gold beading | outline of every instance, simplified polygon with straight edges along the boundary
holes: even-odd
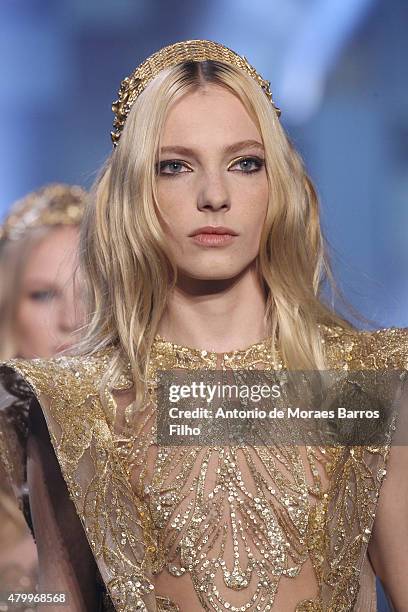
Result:
[[[9,240],[17,240],[23,237],[26,231],[33,228],[61,225],[77,225],[82,221],[87,195],[81,187],[62,184],[51,184],[29,194],[15,203],[0,229],[0,241]]]
[[[111,133],[113,145],[117,145],[125,124],[126,119],[134,102],[148,84],[152,80],[164,69],[185,62],[191,61],[200,62],[209,60],[221,62],[241,69],[258,83],[269,99],[279,117],[281,113],[280,109],[274,104],[270,87],[270,82],[264,79],[248,61],[245,57],[239,55],[223,45],[212,41],[204,40],[188,40],[167,46],[154,53],[138,66],[130,76],[122,80],[118,94],[118,98],[112,105],[112,111],[116,115],[113,123],[114,129]]]
[[[276,370],[286,366],[279,352],[273,357],[269,340],[222,354],[179,345],[156,336],[150,357],[147,384],[150,394],[141,412],[134,405],[130,364],[125,364],[120,382],[107,392],[108,407],[101,402],[100,387],[116,350],[114,346],[89,356],[64,357],[48,360],[16,360],[0,365],[0,388],[6,392],[6,401],[0,405],[0,459],[19,498],[25,486],[25,468],[29,410],[41,409],[33,400],[33,392],[39,397],[59,465],[108,594],[103,612],[178,612],[191,609],[209,612],[268,612],[278,608],[290,590],[291,609],[297,612],[346,612],[375,610],[375,577],[366,552],[373,528],[382,481],[387,474],[390,445],[329,447],[280,445],[231,447],[162,446],[157,443],[158,371],[182,371],[194,381],[199,370],[224,370],[225,376],[255,369]],[[393,328],[364,333],[320,325],[328,366],[339,371],[408,369],[408,330]],[[181,607],[159,582],[161,578],[192,605]],[[76,545],[69,533],[65,532],[67,546]]]

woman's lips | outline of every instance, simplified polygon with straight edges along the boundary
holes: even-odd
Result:
[[[195,234],[192,238],[193,241],[202,246],[214,247],[221,246],[225,245],[233,241],[237,236],[230,234],[206,233],[202,232],[204,233]]]
[[[237,235],[235,231],[228,227],[222,226],[221,225],[217,226],[208,225],[208,226],[199,227],[190,234],[190,236],[197,245],[212,247],[223,246],[232,242]]]

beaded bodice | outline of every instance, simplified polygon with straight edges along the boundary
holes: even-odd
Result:
[[[101,403],[97,388],[111,358],[108,352],[85,358],[61,358],[49,361],[13,362],[12,367],[24,377],[39,398],[59,464],[115,610],[122,612],[165,610],[232,610],[271,610],[305,612],[359,609],[361,575],[366,572],[367,552],[381,482],[386,473],[387,446],[366,447],[250,446],[220,447],[171,446],[159,448],[156,442],[156,391],[158,370],[214,370],[279,369],[284,367],[278,356],[274,357],[267,339],[244,350],[221,354],[180,346],[156,336],[149,365],[148,399],[141,409],[135,407],[131,381],[125,371],[120,383],[107,396],[107,405]],[[323,328],[323,337],[330,367],[348,369],[407,368],[408,342],[405,330],[382,330],[378,332],[346,332],[338,328]],[[7,391],[19,398],[21,411],[29,392],[21,379],[11,379],[9,366],[3,370]],[[21,469],[11,459],[10,442],[1,442],[2,457],[15,484],[22,477]],[[10,412],[4,412],[10,425]]]
[[[318,456],[323,463],[327,460],[324,452],[304,453],[313,467],[315,478],[311,483],[306,482],[302,459],[296,447],[276,448],[170,446],[158,448],[155,444],[155,382],[157,370],[222,370],[279,369],[283,364],[273,359],[267,341],[255,344],[247,349],[222,354],[183,347],[157,337],[150,362],[151,404],[142,409],[143,418],[131,420],[131,432],[123,438],[122,455],[125,459],[127,474],[137,494],[147,501],[157,535],[157,551],[153,563],[153,573],[161,578],[155,582],[164,590],[171,577],[189,576],[191,582],[189,602],[195,601],[197,609],[220,610],[271,610],[281,576],[296,577],[308,557],[306,535],[312,498],[322,493],[320,480],[315,465]]]

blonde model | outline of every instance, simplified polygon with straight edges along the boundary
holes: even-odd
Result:
[[[0,229],[0,355],[2,359],[39,357],[48,358],[76,342],[75,332],[80,324],[83,308],[74,293],[74,275],[77,263],[79,224],[85,208],[86,194],[81,188],[60,184],[52,184],[28,195],[13,205]],[[37,582],[37,554],[34,541],[9,489],[4,469],[1,469],[0,520],[0,591],[12,590],[33,591]],[[27,493],[24,489],[20,494],[27,521],[31,525]],[[20,606],[9,606],[13,609],[34,609],[27,603]]]
[[[330,275],[321,231],[317,195],[301,161],[282,128],[269,85],[246,60],[223,46],[209,41],[187,41],[164,48],[146,60],[122,84],[114,107],[113,151],[99,177],[83,224],[80,252],[90,314],[86,333],[74,357],[25,363],[19,360],[2,367],[3,386],[25,406],[33,396],[28,417],[28,488],[40,563],[39,593],[60,592],[74,612],[94,610],[195,612],[206,610],[305,612],[376,611],[375,574],[380,576],[397,611],[408,608],[408,583],[400,578],[408,562],[408,487],[404,476],[408,462],[406,448],[387,445],[326,448],[262,446],[157,446],[156,429],[158,370],[181,371],[193,376],[195,371],[294,370],[407,368],[408,338],[405,329],[358,332],[324,303],[320,293],[323,280]],[[2,417],[4,457],[9,457],[9,441],[16,435],[5,409]],[[19,462],[8,461],[12,481],[22,480]],[[60,610],[60,599],[43,610]]]

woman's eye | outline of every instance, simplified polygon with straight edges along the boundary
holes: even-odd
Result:
[[[43,302],[45,302],[51,300],[55,297],[55,292],[51,290],[44,290],[42,291],[34,291],[29,294],[29,298],[34,301]]]
[[[252,173],[257,171],[261,169],[264,164],[264,160],[260,158],[256,157],[245,157],[247,158],[242,158],[233,163],[229,168],[230,171],[234,169],[240,171],[244,173]]]
[[[159,167],[160,174],[164,174],[169,175],[174,174],[178,174],[191,171],[183,162],[175,160],[168,161],[164,161],[160,162]]]

